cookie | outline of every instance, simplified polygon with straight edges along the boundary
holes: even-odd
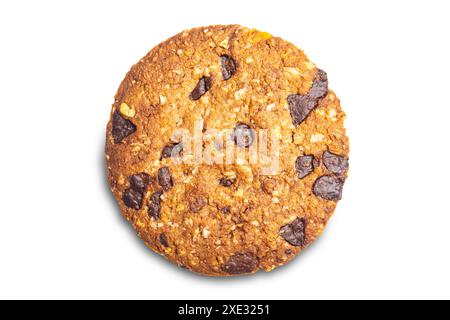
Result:
[[[177,264],[197,273],[213,276],[229,276],[255,273],[259,270],[269,271],[286,264],[312,243],[323,231],[341,197],[348,170],[349,145],[344,126],[345,115],[335,94],[328,87],[328,75],[310,61],[302,51],[287,41],[269,34],[235,25],[191,29],[172,37],[154,48],[129,71],[116,94],[106,135],[106,154],[109,183],[122,213],[149,248]]]

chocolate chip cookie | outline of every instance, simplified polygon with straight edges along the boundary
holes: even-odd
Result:
[[[215,276],[250,274],[261,270],[270,271],[289,262],[321,234],[341,197],[348,170],[349,145],[344,126],[345,115],[336,96],[328,87],[328,74],[310,61],[302,51],[287,41],[269,34],[235,25],[191,29],[174,36],[154,48],[129,71],[116,94],[107,128],[106,155],[109,183],[123,215],[132,225],[148,247],[175,263],[200,274]]]

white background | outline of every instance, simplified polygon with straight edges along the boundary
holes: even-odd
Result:
[[[0,190],[0,298],[139,298],[154,299],[251,298],[255,299],[372,298],[450,298],[450,156],[449,147],[450,87],[449,1],[233,1],[168,1],[2,1],[0,5],[0,136],[2,140]],[[171,265],[144,246],[121,216],[107,186],[103,159],[104,133],[114,95],[126,71],[155,45],[184,29],[196,26],[235,23],[268,31],[300,46],[316,64],[328,72],[331,88],[336,91],[348,116],[346,124],[351,143],[351,173],[346,185],[344,197],[322,238],[292,263],[271,273],[239,278],[217,279],[198,276]]]

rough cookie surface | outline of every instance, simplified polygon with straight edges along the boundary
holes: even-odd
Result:
[[[343,123],[345,115],[335,94],[328,89],[328,76],[311,63],[302,51],[288,42],[263,32],[233,25],[192,29],[181,33],[156,46],[128,72],[116,95],[107,129],[106,154],[110,186],[123,215],[134,227],[147,246],[181,266],[205,275],[224,276],[254,273],[261,269],[269,271],[290,261],[320,235],[342,195],[342,188],[347,175],[349,146]],[[259,129],[273,130],[279,145],[279,165],[275,175],[262,174],[261,164],[243,163],[218,164],[177,162],[173,160],[189,156],[188,147],[175,140],[173,134],[177,129],[184,129],[193,134],[197,119],[202,119],[202,131],[212,128],[232,132],[227,138],[238,148],[248,151],[257,143]],[[224,146],[213,140],[214,152],[219,154]],[[208,148],[206,141],[200,148]]]

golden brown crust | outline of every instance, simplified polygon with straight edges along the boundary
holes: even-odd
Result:
[[[135,126],[135,131],[125,137],[119,142],[113,138],[111,120],[107,128],[106,156],[108,165],[109,182],[123,214],[150,248],[178,264],[205,275],[221,276],[256,272],[259,268],[269,271],[288,262],[321,234],[336,205],[336,201],[317,196],[313,191],[316,180],[323,175],[334,175],[322,162],[323,153],[328,150],[344,159],[348,158],[349,147],[343,123],[345,115],[335,94],[330,90],[301,124],[294,126],[286,97],[293,94],[307,95],[316,78],[318,70],[298,48],[283,40],[258,31],[231,25],[192,29],[174,36],[153,49],[130,70],[117,92],[111,113],[111,119],[116,112]],[[160,158],[163,148],[172,143],[172,134],[177,129],[184,128],[193,133],[194,124],[199,118],[203,119],[203,128],[231,129],[239,123],[249,124],[253,129],[270,129],[276,132],[280,147],[279,174],[272,176],[262,175],[260,164],[174,164],[171,158]],[[150,179],[144,191],[140,209],[133,209],[123,201],[125,191],[135,188],[130,183],[130,177],[143,172],[147,173]],[[295,167],[297,157],[311,154],[315,158],[313,171],[300,180]],[[157,173],[163,166],[168,168],[173,184],[161,193],[160,202],[153,195],[162,189]],[[226,81],[222,75],[221,58],[224,54],[236,61],[236,72]],[[211,78],[211,89],[194,101],[190,95],[202,77]],[[295,237],[304,237],[300,247],[293,245],[280,235],[295,232]],[[305,219],[305,227],[300,221],[280,234],[280,229],[299,218]],[[160,217],[149,214],[149,205],[157,209],[160,205]],[[234,181],[228,187],[218,183],[224,176]],[[343,181],[347,175],[346,171],[338,177]]]

